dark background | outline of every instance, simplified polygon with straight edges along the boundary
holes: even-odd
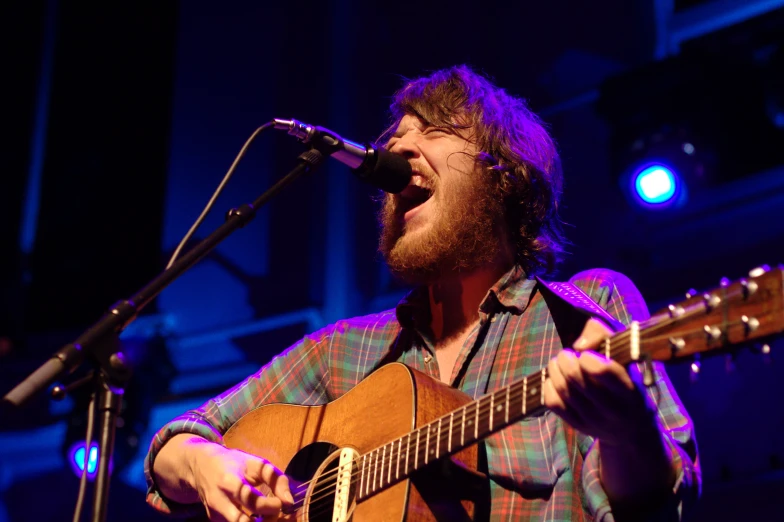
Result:
[[[50,1],[13,4],[4,11],[3,161],[0,182],[0,392],[5,392],[97,319],[112,302],[131,295],[160,272],[253,129],[272,118],[294,118],[330,128],[355,141],[371,141],[385,126],[390,95],[407,79],[453,64],[468,63],[532,106],[549,125],[561,151],[566,179],[562,211],[571,247],[560,277],[597,265],[624,272],[635,281],[653,310],[680,299],[687,289],[716,287],[721,277],[740,278],[755,266],[784,262],[784,93],[782,49],[784,1],[634,0],[523,2],[365,2],[215,3],[202,1],[96,5]],[[347,168],[333,161],[281,194],[248,226],[168,288],[123,335],[137,362],[118,439],[109,520],[159,519],[145,504],[141,460],[154,431],[173,416],[235,383],[303,334],[339,318],[393,306],[406,289],[391,280],[377,254],[374,191],[353,178]],[[728,374],[721,359],[705,361],[700,381],[692,384],[686,366],[672,366],[670,375],[696,423],[705,481],[697,520],[784,520],[774,492],[784,491],[782,365],[745,351]],[[0,433],[0,521],[70,520],[77,484],[62,450],[84,434],[85,389],[58,404],[39,396]],[[197,237],[204,237],[222,222],[225,211],[253,199],[291,167],[304,147],[283,133],[265,134],[255,142]],[[639,209],[626,197],[622,180],[632,162],[658,154],[677,166],[690,187],[683,206],[659,212]],[[690,158],[678,151],[685,141],[696,145]]]

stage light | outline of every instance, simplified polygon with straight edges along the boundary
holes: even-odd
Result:
[[[679,190],[680,179],[666,166],[656,164],[644,168],[635,175],[633,180],[635,193],[643,202],[652,205],[665,205],[673,201]]]
[[[115,419],[116,428],[109,470],[111,474],[121,473],[132,459],[142,450],[139,435],[146,432],[150,409],[155,399],[161,397],[168,388],[171,377],[171,364],[168,360],[163,339],[157,336],[151,338],[131,337],[122,341],[123,352],[128,359],[133,361],[134,375],[125,385],[125,392],[122,396],[122,405],[119,414]],[[91,396],[95,390],[93,382],[88,382],[69,391],[67,395],[73,403],[74,407],[65,417],[66,431],[61,448],[61,454],[68,463],[74,474],[80,477],[84,466],[85,442]],[[99,453],[100,418],[96,412],[87,466],[88,478],[92,479],[97,472]],[[77,377],[84,376],[82,371]]]
[[[69,455],[69,463],[73,471],[77,476],[81,476],[85,465],[85,453],[86,453],[84,440],[72,445],[68,453]],[[88,478],[93,479],[95,476],[98,460],[98,447],[97,443],[91,443],[89,454],[87,458],[87,468]]]
[[[784,148],[772,145],[784,140],[784,102],[782,96],[784,81],[784,51],[777,32],[775,45],[759,34],[760,40],[745,40],[744,48],[730,56],[715,52],[716,46],[704,42],[691,50],[608,79],[602,85],[596,107],[598,112],[610,126],[610,175],[616,178],[628,202],[637,209],[676,211],[688,203],[686,195],[699,199],[710,193],[711,189],[780,166],[784,160]],[[642,172],[655,163],[666,167],[674,177],[656,171]]]

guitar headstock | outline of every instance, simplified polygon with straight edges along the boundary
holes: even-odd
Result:
[[[703,354],[718,354],[752,342],[760,342],[784,331],[784,267],[773,268],[763,267],[751,271],[749,277],[733,282],[726,280],[717,288],[700,294],[688,295],[687,299],[657,312],[651,319],[640,326],[640,350],[653,360],[670,361],[677,359],[694,359]]]

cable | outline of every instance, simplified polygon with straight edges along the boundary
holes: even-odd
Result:
[[[179,256],[186,243],[190,240],[193,235],[206,217],[210,210],[232,176],[239,162],[245,154],[249,146],[261,132],[275,126],[273,121],[265,124],[256,129],[250,137],[246,141],[219,185],[200,215],[180,242],[171,257],[166,267],[167,271],[171,267]]]
[[[92,435],[94,427],[95,393],[92,393],[88,409],[88,415],[85,442],[85,449],[82,473],[80,483],[76,505],[73,518],[73,522],[79,522],[81,518],[81,514],[85,495],[91,449],[92,439]]]

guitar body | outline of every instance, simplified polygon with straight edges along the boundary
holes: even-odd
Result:
[[[384,366],[369,376],[348,393],[331,403],[313,407],[277,404],[262,406],[243,416],[224,436],[227,446],[264,458],[286,473],[296,484],[333,473],[340,448],[352,448],[362,455],[470,402],[467,395],[402,364],[394,363]],[[487,493],[483,487],[472,488],[472,483],[485,482],[478,470],[478,449],[476,443],[451,457],[433,462],[408,479],[393,484],[353,505],[353,515],[346,518],[355,522],[374,521],[382,522],[447,520],[451,521],[474,520],[475,504],[486,500]],[[297,520],[314,522],[333,521],[332,507],[333,498],[322,499],[317,486],[315,492],[309,489],[304,506],[297,512]]]

